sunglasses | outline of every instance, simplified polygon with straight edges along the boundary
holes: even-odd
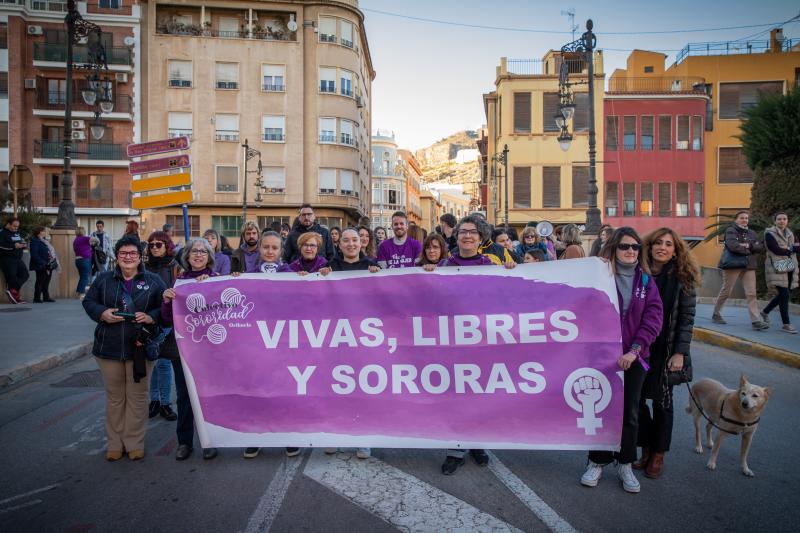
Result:
[[[616,246],[618,250],[626,251],[631,249],[637,252],[641,250],[642,246],[640,244],[632,243],[634,244],[628,243],[620,243]]]
[[[157,242],[153,242],[149,243],[149,247],[155,249],[160,249],[165,245],[163,244],[165,243],[156,241]]]

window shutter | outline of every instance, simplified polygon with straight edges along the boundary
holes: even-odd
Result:
[[[336,187],[336,170],[329,168],[319,168],[319,189],[326,192],[330,191],[331,193],[335,191]]]
[[[671,195],[672,183],[658,183],[658,212],[659,216],[664,217],[672,216],[671,201],[672,193]]]
[[[624,116],[623,123],[624,135],[623,139],[624,141],[624,149],[627,151],[632,151],[636,150],[637,143],[636,122],[636,116]]]
[[[605,207],[605,212],[606,216],[614,217],[618,215],[619,198],[618,183],[616,182],[605,182],[605,193],[604,197]]]
[[[188,130],[192,130],[192,114],[183,112],[169,112],[168,117],[168,128],[171,129]]]
[[[189,81],[192,80],[192,61],[182,61],[172,60],[168,62],[169,74],[169,79],[181,80],[185,80]]]
[[[215,125],[216,131],[239,131],[239,116],[231,114],[217,114],[215,117]]]
[[[270,76],[274,77],[276,76],[283,77],[284,75],[285,67],[282,65],[263,65],[262,70],[263,76]]]
[[[636,188],[636,184],[632,182],[623,182],[623,216],[635,216]]]
[[[606,116],[606,150],[614,151],[618,150],[619,116]]]
[[[739,113],[740,89],[739,84],[727,83],[720,84],[719,103],[719,118],[724,119],[739,118]]]
[[[719,118],[724,119],[736,119],[740,118],[741,112],[757,103],[760,96],[767,94],[781,94],[783,90],[783,81],[772,81],[770,82],[720,83],[720,92]]]
[[[341,188],[342,192],[353,192],[353,182],[354,174],[352,170],[341,170],[340,173]]]
[[[216,77],[217,81],[223,81],[234,82],[238,81],[238,63],[232,63],[216,62]]]
[[[640,216],[647,217],[653,216],[654,210],[653,183],[647,182],[640,182]]]
[[[588,131],[589,115],[589,97],[587,92],[575,93],[575,106],[576,104],[575,113],[573,119],[574,132],[583,131]]]
[[[572,207],[584,207],[588,206],[588,194],[589,168],[585,166],[572,166]]]
[[[238,192],[239,188],[238,177],[238,167],[232,166],[218,166],[216,169],[216,192]]]
[[[687,115],[679,115],[677,118],[677,136],[676,149],[681,150],[688,150],[689,148],[690,127],[689,116]]]
[[[559,167],[543,167],[543,187],[542,196],[543,208],[561,208],[561,203],[560,190],[561,178],[560,174],[561,168]]]
[[[352,44],[353,40],[353,26],[351,23],[342,21],[341,26],[341,38],[344,44],[345,41]]]
[[[702,139],[703,135],[702,116],[693,115],[692,118],[692,149],[697,151],[702,150]]]
[[[531,208],[531,171],[530,167],[513,167],[513,208]]]
[[[675,201],[675,216],[680,217],[685,217],[689,216],[689,186],[688,182],[676,182]]]
[[[514,133],[531,133],[531,93],[514,93]]]
[[[672,146],[671,145],[672,134],[671,130],[672,122],[672,117],[668,115],[659,116],[658,134],[659,140],[659,150],[671,150]]]
[[[753,183],[753,172],[747,165],[745,157],[741,147],[719,147],[719,160],[718,183]]]
[[[264,129],[270,128],[271,129],[279,129],[283,130],[284,127],[285,117],[281,116],[274,116],[268,115],[263,117],[263,125]]]
[[[336,36],[336,18],[322,17],[319,20],[319,33],[325,35],[329,35]]]
[[[285,169],[282,167],[264,167],[264,186],[268,189],[277,189],[281,191],[285,189]]]
[[[654,116],[640,116],[641,124],[641,150],[653,150],[654,120]]]
[[[559,128],[556,126],[554,117],[558,111],[559,105],[559,97],[558,93],[543,93],[543,132],[560,132]]]

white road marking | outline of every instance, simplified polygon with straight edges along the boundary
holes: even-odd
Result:
[[[28,497],[33,495],[51,490],[59,486],[61,484],[53,484],[48,486],[33,490],[25,493],[10,497],[0,501],[0,506],[10,502]]]
[[[373,457],[366,460],[357,459],[354,454],[340,452],[327,457],[320,449],[316,449],[312,454],[304,470],[304,474],[342,496],[403,531],[431,531],[435,532],[464,531],[494,531],[517,532],[516,528],[421,480]]]
[[[494,453],[487,451],[490,457],[489,468],[501,482],[552,531],[558,533],[575,533],[576,531],[572,526],[563,519],[550,507],[529,487],[518,477],[512,472],[498,459]]]
[[[0,514],[3,514],[17,510],[35,505],[42,503],[42,500],[37,500],[39,499],[24,503],[8,508],[4,509],[0,509]]]
[[[257,507],[249,519],[245,533],[266,532],[270,530],[272,523],[281,507],[289,487],[302,461],[302,455],[292,458],[284,458],[275,475],[260,499]]]

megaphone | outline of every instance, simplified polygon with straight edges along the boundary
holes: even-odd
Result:
[[[546,221],[542,221],[537,224],[535,228],[538,235],[542,237],[547,237],[551,235],[554,230],[553,226],[550,222]]]

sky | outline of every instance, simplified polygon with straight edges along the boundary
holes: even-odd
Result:
[[[557,49],[573,39],[569,19],[562,11],[574,10],[579,37],[588,18],[593,19],[598,48],[603,49],[606,78],[617,68],[623,68],[630,49],[660,50],[668,54],[667,66],[673,63],[676,53],[689,42],[730,41],[746,38],[768,39],[770,26],[704,31],[708,29],[783,22],[800,14],[800,4],[790,0],[730,0],[723,2],[706,2],[694,0],[673,0],[665,2],[602,0],[556,2],[536,0],[421,0],[359,0],[359,6],[365,14],[366,33],[376,75],[372,88],[373,131],[379,128],[394,131],[399,147],[417,150],[463,129],[475,129],[486,123],[481,95],[494,89],[495,71],[501,57],[539,59],[550,49]],[[440,24],[386,15],[378,11],[464,24],[496,27],[504,29],[487,29]],[[659,34],[607,35],[603,32],[644,32],[696,29],[701,31]],[[800,37],[799,19],[784,26],[784,37]],[[513,31],[508,29],[546,30],[559,33],[540,33]]]

